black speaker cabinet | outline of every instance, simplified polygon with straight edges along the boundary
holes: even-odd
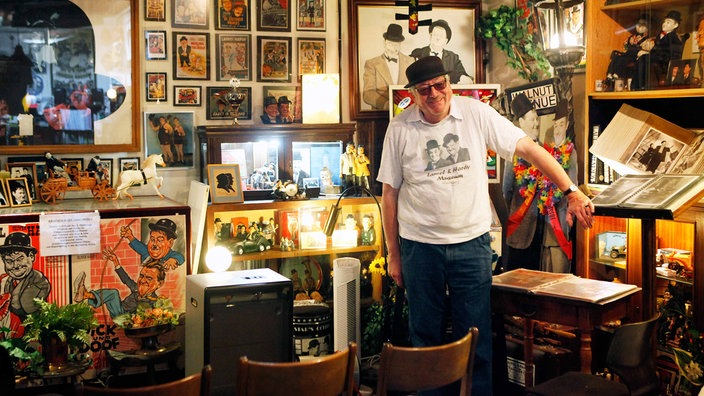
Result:
[[[288,362],[293,360],[293,297],[291,280],[268,268],[220,273],[194,274],[187,277],[186,294],[186,376],[199,372],[205,364],[211,364],[213,368],[211,388],[213,396],[234,395],[239,357],[246,356],[253,360],[276,362]]]

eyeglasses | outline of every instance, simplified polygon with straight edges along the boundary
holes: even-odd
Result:
[[[415,88],[418,93],[423,96],[428,96],[431,92],[431,88],[435,88],[436,91],[441,91],[445,89],[447,84],[447,80],[445,79],[441,81],[434,84],[429,85],[421,87],[417,87]]]

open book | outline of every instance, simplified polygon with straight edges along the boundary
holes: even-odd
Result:
[[[644,174],[667,173],[673,174],[688,173],[704,173],[704,132],[683,128],[649,112],[624,104],[588,150],[620,175],[633,174]]]
[[[618,179],[593,199],[597,215],[606,215],[619,216],[614,209],[621,209],[628,210],[630,214],[636,215],[635,210],[640,210],[639,217],[672,219],[704,197],[704,176],[696,174],[656,174],[654,175],[625,175]]]
[[[498,275],[493,276],[493,286],[503,288],[518,290],[531,294],[552,296],[595,303],[604,302],[639,290],[639,288],[635,285],[581,278],[572,274],[554,273],[518,268]]]

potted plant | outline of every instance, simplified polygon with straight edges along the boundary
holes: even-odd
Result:
[[[40,299],[34,299],[35,303],[40,309],[28,315],[23,322],[25,329],[24,339],[29,342],[36,341],[42,345],[42,353],[48,365],[50,371],[62,368],[68,363],[69,350],[76,351],[91,341],[90,333],[98,324],[93,309],[84,301],[80,303],[59,306],[55,303],[50,303]]]
[[[172,302],[168,298],[161,297],[151,304],[140,303],[134,313],[127,313],[114,318],[114,322],[123,329],[128,337],[140,339],[142,344],[141,351],[158,350],[162,347],[158,344],[158,336],[173,329],[173,327],[179,324],[180,315],[174,311]]]

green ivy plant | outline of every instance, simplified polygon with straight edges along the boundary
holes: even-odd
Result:
[[[538,81],[541,76],[541,72],[548,72],[551,68],[539,43],[534,43],[532,35],[528,33],[527,18],[522,17],[525,10],[504,5],[502,5],[497,9],[492,10],[480,18],[476,28],[477,36],[487,40],[493,40],[498,48],[508,56],[508,66],[518,71],[520,77],[524,78],[530,82]]]

